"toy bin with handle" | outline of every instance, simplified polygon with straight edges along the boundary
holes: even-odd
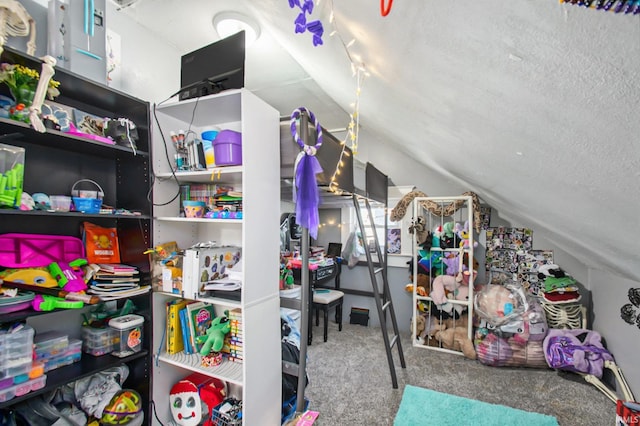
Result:
[[[71,191],[71,193],[75,210],[80,212],[94,214],[99,213],[102,205],[102,201],[104,196],[104,192],[101,186],[96,182],[90,179],[80,179],[73,184]],[[90,190],[84,189],[78,189],[78,185],[84,182],[87,182],[95,186],[95,187]]]

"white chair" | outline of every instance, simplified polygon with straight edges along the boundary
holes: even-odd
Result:
[[[342,329],[342,313],[344,297],[344,293],[336,289],[319,288],[314,290],[313,295],[313,309],[315,312],[315,323],[317,327],[319,324],[319,313],[322,309],[324,318],[324,342],[326,342],[328,338],[328,314],[330,309],[334,307],[336,308],[335,315],[335,320],[338,326],[340,332]]]

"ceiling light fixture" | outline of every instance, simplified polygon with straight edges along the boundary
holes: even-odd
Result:
[[[257,40],[260,36],[260,28],[256,21],[250,17],[239,12],[225,11],[215,15],[213,19],[213,25],[216,31],[221,38],[225,38],[240,31],[245,30],[245,43],[247,47]]]

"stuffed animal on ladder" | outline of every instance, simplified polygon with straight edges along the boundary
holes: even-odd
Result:
[[[27,45],[27,54],[32,56],[35,54],[36,44],[35,45],[36,31],[35,22],[26,10],[23,5],[16,0],[0,0],[0,54],[2,53],[8,36],[30,36]],[[39,80],[29,114],[30,121],[34,129],[40,132],[45,132],[45,127],[40,117],[41,107],[44,101],[49,82],[54,73],[54,67],[56,63],[56,59],[48,55],[42,58],[43,62],[42,69]]]

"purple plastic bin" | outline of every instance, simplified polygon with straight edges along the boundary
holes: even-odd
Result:
[[[234,165],[238,165],[242,164],[242,136],[240,132],[229,130],[222,130],[217,134],[216,138],[212,141],[214,152],[216,166]]]

